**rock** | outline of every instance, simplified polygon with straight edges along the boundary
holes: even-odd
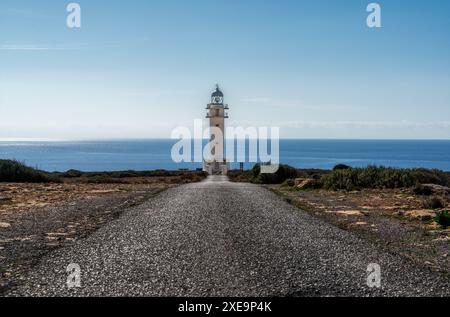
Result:
[[[334,213],[338,215],[345,216],[361,216],[364,214],[361,211],[357,210],[344,210],[340,211],[327,211],[327,213]]]
[[[47,233],[47,236],[50,237],[59,237],[63,236],[63,237],[68,235],[68,233],[62,232],[55,232],[57,233],[52,232],[51,233]]]
[[[296,179],[295,180],[295,186],[299,189],[304,189],[313,188],[316,182],[314,179],[308,178],[298,178]]]
[[[449,187],[433,184],[422,184],[421,187],[431,191],[432,194],[437,195],[450,195],[450,189]]]
[[[409,217],[410,218],[417,219],[423,221],[429,221],[433,219],[436,215],[436,213],[430,210],[411,210],[413,211],[409,211],[405,212],[405,216]]]
[[[5,197],[1,197],[0,195],[0,203],[9,202],[13,199],[11,198]]]
[[[8,228],[12,226],[8,223],[2,222],[0,222],[0,228]]]

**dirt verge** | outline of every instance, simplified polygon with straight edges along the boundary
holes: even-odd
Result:
[[[442,227],[432,221],[437,211],[423,208],[425,197],[414,196],[411,189],[387,190],[367,190],[351,192],[338,192],[322,190],[295,190],[277,185],[268,187],[269,189],[282,196],[290,203],[309,213],[341,228],[349,231],[365,239],[369,240],[390,252],[399,254],[419,264],[440,272],[450,275],[450,230]]]

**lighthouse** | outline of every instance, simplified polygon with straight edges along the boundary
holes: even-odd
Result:
[[[230,108],[224,102],[224,95],[218,84],[215,89],[211,96],[211,101],[207,106],[207,114],[206,118],[209,119],[210,135],[211,156],[204,161],[204,171],[212,175],[226,175],[228,171],[229,167],[225,157],[225,119],[228,119],[228,115],[227,110]]]

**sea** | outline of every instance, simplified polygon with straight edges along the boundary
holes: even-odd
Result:
[[[51,172],[56,171],[65,171],[72,169],[89,172],[96,171],[155,170],[159,169],[172,170],[194,170],[202,167],[202,163],[181,162],[177,163],[172,160],[171,152],[176,140],[164,140],[129,140],[44,142],[40,141],[0,141],[0,159],[13,159],[39,169]],[[280,141],[279,155],[281,163],[290,165],[299,168],[331,169],[338,164],[344,164],[354,167],[363,167],[371,165],[405,168],[424,168],[450,171],[450,140],[303,140],[284,139]],[[244,165],[247,170],[255,164],[247,160]],[[240,163],[232,163],[231,168],[238,168]]]

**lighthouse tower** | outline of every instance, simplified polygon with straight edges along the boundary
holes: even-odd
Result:
[[[206,118],[209,119],[209,123],[211,130],[210,143],[214,146],[211,152],[211,157],[204,161],[204,171],[212,175],[226,175],[228,171],[228,164],[225,158],[225,121],[228,117],[227,109],[229,109],[228,105],[224,104],[224,95],[217,84],[216,89],[211,96],[211,103],[207,105],[207,114]],[[215,131],[221,131],[220,135],[216,135]]]

